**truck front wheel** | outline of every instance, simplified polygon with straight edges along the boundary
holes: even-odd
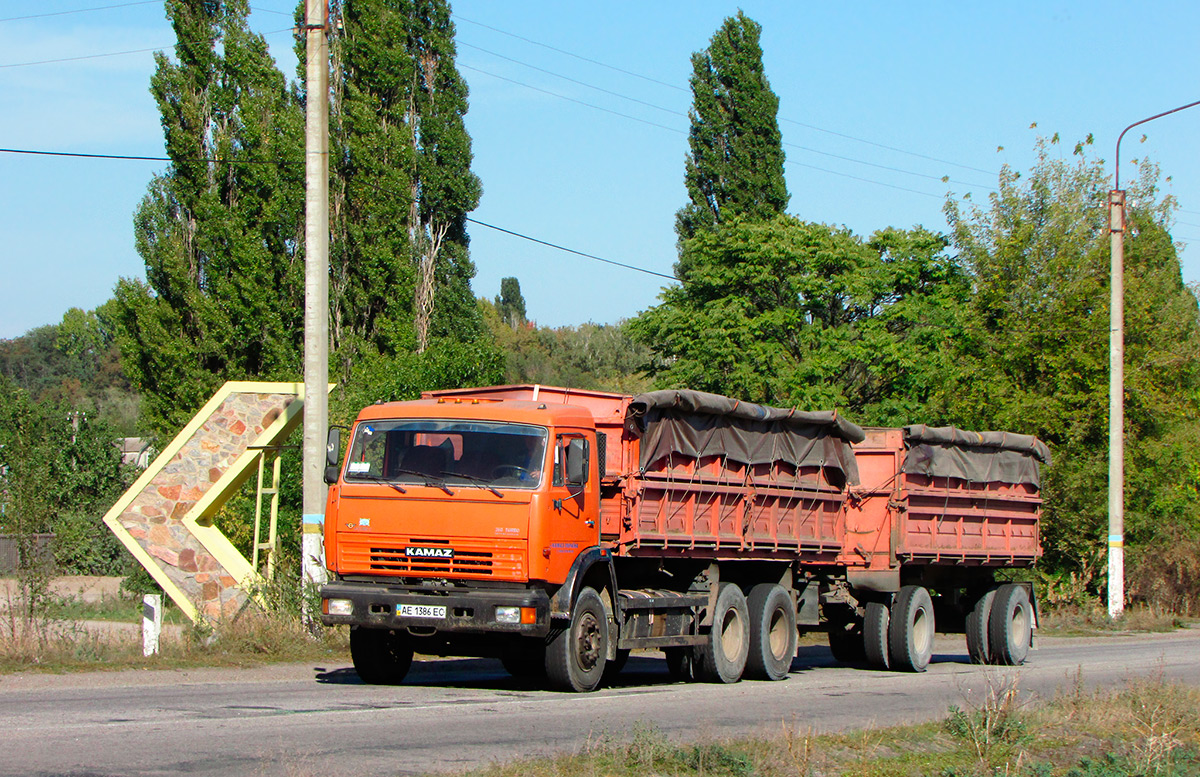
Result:
[[[746,666],[749,650],[749,620],[746,599],[738,586],[728,583],[721,583],[716,601],[711,626],[707,641],[696,649],[696,667],[698,678],[709,682],[734,683],[740,679]]]
[[[545,666],[547,676],[553,686],[562,690],[578,692],[589,692],[596,689],[603,677],[610,638],[607,614],[599,594],[592,587],[585,587],[580,592],[573,608],[569,625],[552,638],[546,649]]]
[[[401,683],[407,674],[413,660],[413,650],[410,640],[393,630],[353,627],[350,632],[350,643],[352,662],[362,682],[369,684],[396,685]]]

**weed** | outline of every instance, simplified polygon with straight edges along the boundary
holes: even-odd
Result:
[[[1027,735],[1027,722],[1022,712],[1023,703],[1020,696],[1017,677],[1013,675],[1000,675],[988,673],[986,690],[981,698],[975,699],[968,693],[964,693],[966,709],[952,706],[944,727],[953,738],[967,742],[971,746],[980,765],[991,767],[998,761],[1007,765],[1015,751],[1019,762],[1021,758],[1020,747]]]

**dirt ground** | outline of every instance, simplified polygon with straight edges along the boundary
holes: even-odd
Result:
[[[72,597],[85,602],[95,602],[118,596],[122,577],[98,576],[65,576],[52,579],[49,586],[52,593],[63,598]],[[0,608],[6,608],[9,601],[15,598],[17,593],[17,582],[15,578],[0,578]]]

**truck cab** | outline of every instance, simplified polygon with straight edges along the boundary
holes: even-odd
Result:
[[[480,655],[480,636],[544,637],[550,628],[550,599],[564,582],[580,552],[599,546],[599,471],[595,427],[590,413],[575,406],[525,400],[439,397],[414,401],[377,404],[362,410],[351,431],[344,463],[332,472],[325,531],[326,563],[334,579],[322,589],[324,624],[351,624],[354,634],[369,628],[372,640],[393,630],[419,638],[421,653]],[[493,641],[499,651],[506,644],[503,638]]]

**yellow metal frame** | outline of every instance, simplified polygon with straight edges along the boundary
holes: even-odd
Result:
[[[199,622],[201,617],[195,605],[167,575],[162,567],[120,523],[119,518],[229,396],[241,393],[277,394],[295,394],[299,400],[290,404],[280,416],[252,442],[250,446],[181,519],[184,526],[236,581],[238,586],[257,597],[261,596],[259,589],[263,579],[246,559],[211,521],[212,516],[241,486],[253,472],[253,468],[266,455],[266,451],[293,431],[301,420],[304,401],[304,383],[229,381],[220,388],[104,516],[104,522],[180,608],[194,622]],[[329,384],[329,391],[337,384]]]

